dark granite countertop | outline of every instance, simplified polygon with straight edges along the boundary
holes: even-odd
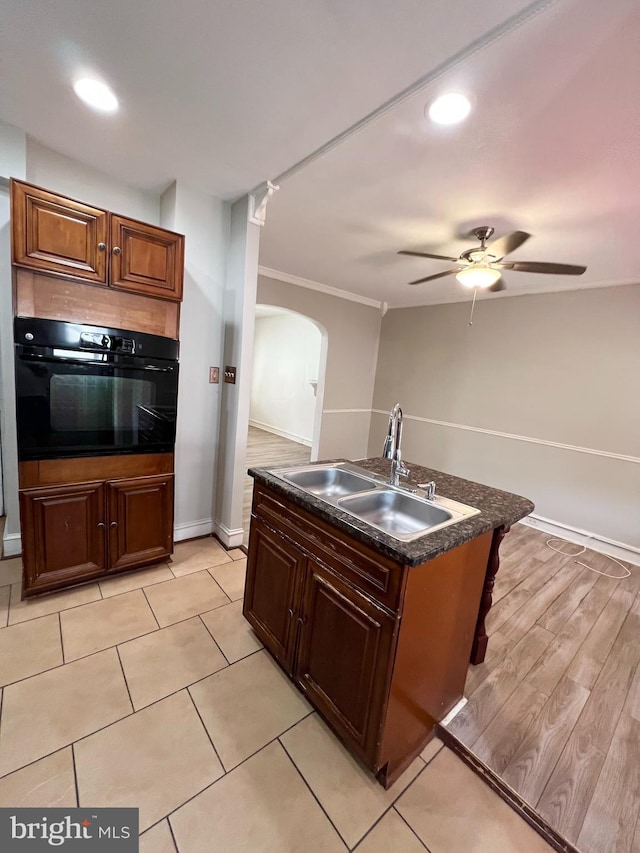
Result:
[[[407,462],[411,476],[401,484],[414,486],[434,480],[436,484],[436,493],[445,497],[480,509],[479,514],[409,542],[402,542],[386,534],[295,486],[284,481],[270,472],[283,466],[276,466],[270,469],[252,468],[248,472],[253,478],[366,545],[395,560],[411,566],[416,566],[471,540],[483,533],[504,525],[509,526],[532,512],[535,507],[532,502],[520,496],[448,474]],[[375,474],[388,478],[390,471],[390,461],[376,457],[352,463]],[[351,460],[325,460],[325,462],[346,462]]]

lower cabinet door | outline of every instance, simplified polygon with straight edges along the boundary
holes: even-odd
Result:
[[[107,498],[109,531],[109,570],[114,571],[145,564],[170,556],[173,549],[173,474],[112,481],[107,482]]]
[[[336,731],[371,768],[375,770],[379,734],[390,669],[396,622],[365,597],[356,592],[323,566],[309,557],[305,577],[302,607],[302,627],[299,639],[295,678],[314,704]]]
[[[28,595],[55,589],[82,580],[103,574],[106,566],[105,507],[103,483],[87,483],[80,485],[25,490],[20,493],[24,576],[24,594]]]
[[[305,560],[304,553],[257,519],[252,518],[250,536],[243,613],[265,646],[279,662],[288,674],[292,674],[298,617],[297,606]]]

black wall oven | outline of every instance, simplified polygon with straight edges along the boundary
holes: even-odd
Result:
[[[168,338],[123,330],[49,320],[16,317],[14,323],[18,443],[20,461],[54,458],[173,451],[175,440],[178,382],[178,342]]]

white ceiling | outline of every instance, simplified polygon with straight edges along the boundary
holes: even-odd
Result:
[[[497,235],[517,228],[535,235],[509,259],[587,264],[588,271],[581,277],[505,273],[506,295],[637,282],[640,278],[635,248],[640,221],[640,4],[635,0],[563,0],[471,57],[287,180],[269,205],[261,247],[261,265],[398,306],[464,300],[473,295],[452,277],[409,288],[406,282],[452,267],[441,261],[397,257],[397,249],[422,249],[456,257],[476,240],[456,238],[480,224],[495,225]],[[434,95],[453,89],[471,93],[476,107],[467,122],[454,128],[436,127],[424,118],[424,106]],[[485,294],[482,298],[499,299],[503,294]]]
[[[417,81],[431,81],[287,179],[269,204],[260,260],[267,267],[396,306],[470,298],[454,277],[410,289],[404,282],[447,267],[437,261],[401,258],[394,253],[404,247],[457,255],[473,242],[456,238],[478,224],[494,225],[498,234],[517,228],[536,235],[511,258],[588,264],[587,274],[577,278],[505,273],[509,294],[638,281],[634,249],[639,219],[640,140],[640,4],[635,0],[536,0],[439,0],[359,0],[358,4],[331,0],[181,0],[110,0],[101,4],[78,0],[4,0],[0,6],[0,118],[22,128],[48,146],[142,189],[158,191],[177,178],[224,198],[234,198],[289,169]],[[470,119],[458,128],[440,129],[424,120],[424,105],[434,94],[454,88],[471,93],[475,107]],[[115,117],[96,114],[81,104],[70,89],[73,78],[90,72],[113,85],[123,107]]]

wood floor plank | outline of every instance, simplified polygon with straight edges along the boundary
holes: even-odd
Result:
[[[523,741],[530,724],[535,720],[549,697],[524,681],[518,687],[472,746],[473,753],[500,775],[508,765]]]
[[[459,739],[469,746],[473,744],[504,705],[518,685],[524,678],[536,661],[548,646],[554,635],[539,626],[534,625],[527,635],[519,641],[504,659],[473,693],[464,708],[451,722],[449,728]]]
[[[620,717],[591,802],[578,838],[578,847],[585,853],[630,853],[634,840],[635,828],[640,808],[640,763],[637,759],[638,744],[640,744],[640,723],[624,712]],[[635,754],[636,760],[628,760]]]
[[[486,618],[486,626],[489,633],[500,629],[503,624],[525,604],[530,601],[535,594],[545,583],[549,577],[547,564],[534,558],[530,558],[521,563],[525,568],[525,576],[520,579],[514,578],[505,582],[507,593],[503,596],[494,597],[494,602]],[[513,586],[509,586],[512,580],[514,581]]]
[[[576,580],[582,569],[566,562],[566,558],[557,558],[563,561],[556,573],[551,574],[558,563],[552,561],[548,562],[550,575],[548,580],[532,599],[524,605],[499,628],[506,638],[516,642],[525,635],[564,590]]]
[[[632,717],[638,721],[640,721],[640,662],[636,668],[636,669],[633,681],[629,693],[626,705],[628,711]],[[640,752],[640,744],[638,748]]]
[[[594,745],[594,731],[587,729],[574,728],[536,806],[536,811],[555,829],[570,842],[575,843],[581,830],[590,803],[605,759],[605,754]]]
[[[579,606],[582,601],[595,585],[599,576],[584,567],[578,576],[553,603],[541,617],[537,620],[540,625],[555,634],[559,633],[564,625]]]
[[[633,604],[635,596],[632,592],[623,590],[618,586],[605,607],[592,630],[568,669],[567,674],[575,681],[588,689],[593,687],[598,677],[604,663],[609,654],[627,614]]]
[[[505,657],[510,646],[502,635],[498,632],[491,634],[484,662],[476,665],[470,665],[467,674],[465,685],[464,696],[469,697],[479,686]]]
[[[307,463],[310,459],[311,448],[306,446],[250,425],[247,438],[246,467],[264,467],[293,465]],[[243,493],[243,524],[244,534],[243,541],[246,546],[248,539],[253,487],[253,479],[247,475],[244,480]]]
[[[545,655],[540,658],[527,677],[528,683],[549,696],[556,687],[602,612],[613,592],[612,582],[605,578],[600,578],[580,603],[551,644]]]
[[[604,664],[578,722],[578,728],[593,731],[593,745],[604,753],[608,752],[616,725],[621,712],[627,700],[640,658],[640,599],[628,613],[618,635]]]
[[[589,691],[564,676],[530,727],[523,741],[502,774],[502,778],[528,802],[535,806],[565,746],[573,728],[589,696]]]

